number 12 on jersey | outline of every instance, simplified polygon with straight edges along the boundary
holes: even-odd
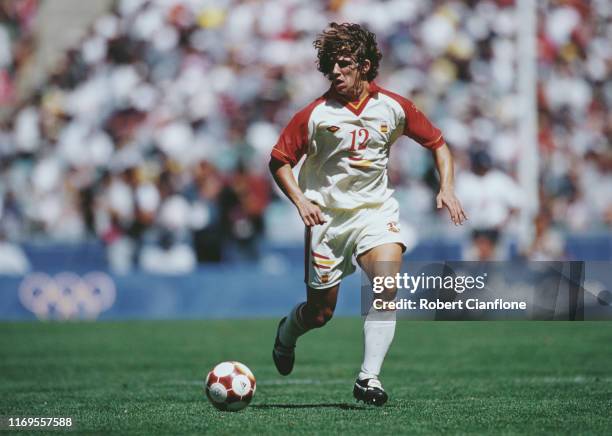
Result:
[[[362,150],[367,148],[367,142],[369,138],[369,134],[368,130],[364,128],[360,128],[350,132],[351,138],[351,144],[350,151]]]

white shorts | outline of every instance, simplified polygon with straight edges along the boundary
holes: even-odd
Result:
[[[399,223],[399,205],[395,198],[391,198],[378,208],[366,208],[351,210],[337,210],[321,208],[327,222],[322,225],[307,228],[305,240],[305,283],[313,289],[323,289],[331,287],[337,284],[345,277],[353,273],[357,269],[352,256],[357,257],[372,248],[389,243],[400,243],[405,251],[406,247],[405,239],[401,231]]]

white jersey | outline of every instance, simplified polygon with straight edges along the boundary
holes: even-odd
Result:
[[[274,159],[294,166],[306,154],[299,176],[299,186],[307,198],[325,208],[348,210],[366,207],[378,207],[391,197],[393,190],[389,187],[387,167],[391,145],[403,134],[409,136],[423,146],[433,150],[445,144],[442,134],[409,100],[379,87],[371,82],[368,95],[358,102],[345,102],[331,90],[297,113],[283,131],[271,154]]]

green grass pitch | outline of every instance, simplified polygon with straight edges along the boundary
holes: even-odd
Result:
[[[612,434],[612,323],[510,322],[399,322],[395,341],[383,369],[382,380],[391,397],[387,406],[379,408],[357,405],[352,398],[352,386],[362,356],[361,319],[335,319],[326,327],[303,337],[298,344],[296,369],[290,377],[277,376],[270,355],[277,320],[100,322],[96,323],[0,323],[0,416],[73,416],[76,434],[110,433],[129,434],[306,434],[370,433],[377,434]],[[239,413],[218,412],[207,402],[202,390],[204,374],[216,363],[226,360],[240,360],[252,369],[258,381],[257,391],[251,406]]]

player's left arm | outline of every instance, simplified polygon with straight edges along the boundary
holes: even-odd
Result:
[[[410,101],[398,95],[394,95],[402,107],[405,115],[405,124],[403,134],[411,138],[426,148],[432,151],[434,158],[436,167],[440,177],[440,190],[436,198],[437,208],[446,207],[449,211],[452,220],[455,225],[462,224],[467,218],[462,206],[454,192],[454,164],[452,155],[439,129],[433,125],[429,119]]]
[[[436,167],[440,177],[440,190],[436,197],[437,208],[440,209],[444,206],[448,209],[451,219],[455,225],[459,225],[466,221],[467,217],[460,202],[457,198],[454,192],[454,164],[452,155],[448,146],[444,144],[431,151],[434,157]]]

